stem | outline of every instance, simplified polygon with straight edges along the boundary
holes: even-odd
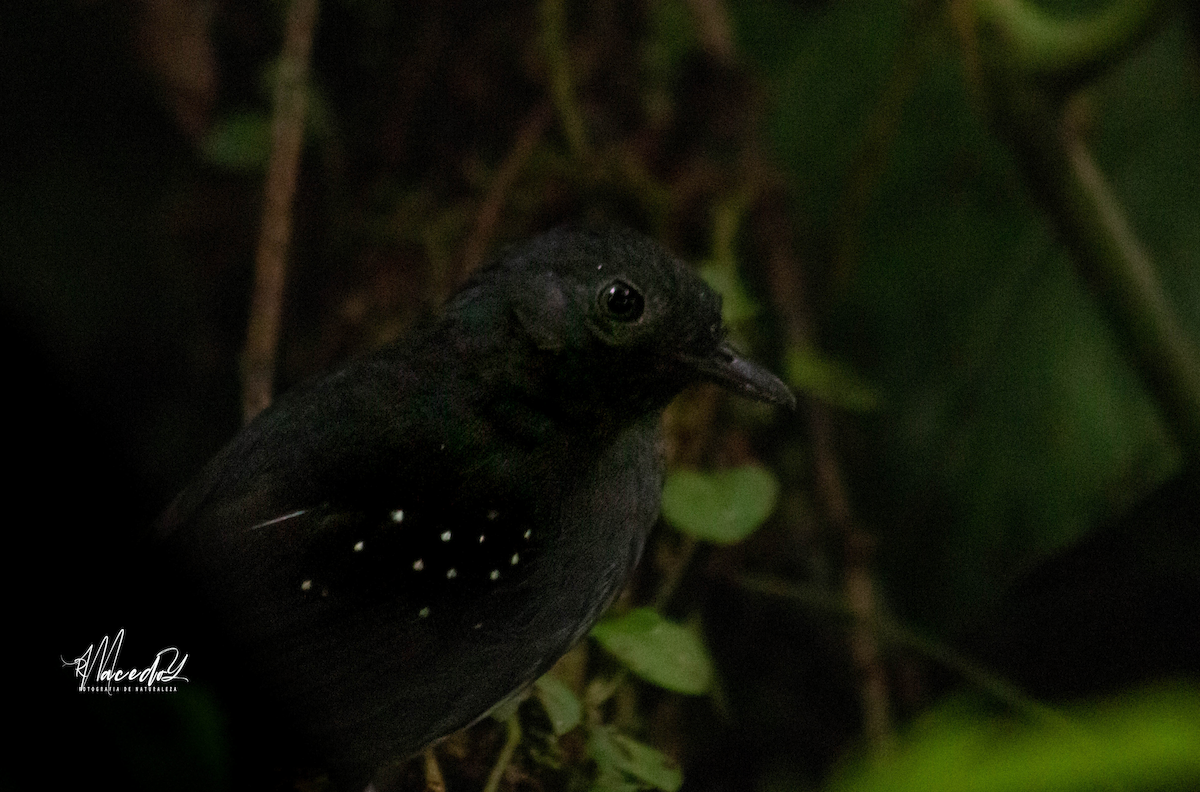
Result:
[[[515,708],[506,720],[506,740],[483,788],[483,792],[497,792],[506,771],[511,763],[515,751],[522,739],[522,732],[517,711]]]
[[[1092,281],[1106,307],[1116,319],[1139,368],[1190,460],[1200,458],[1200,351],[1176,318],[1150,259],[1134,233],[1120,205],[1082,140],[1071,134],[1065,142],[1064,154],[1069,164],[1069,180],[1066,186],[1070,215],[1087,256],[1080,260],[1081,269]]]
[[[423,752],[425,783],[425,792],[446,792],[446,784],[432,745]]]
[[[1149,256],[1080,135],[1065,118],[1062,103],[1001,73],[991,89],[1002,131],[1006,133],[1035,192],[1049,212],[1070,251],[1080,277],[1091,288],[1130,359],[1154,399],[1189,464],[1200,462],[1200,350],[1178,320]]]
[[[903,626],[879,615],[878,611],[865,616],[845,600],[830,597],[827,593],[780,578],[751,576],[739,579],[739,584],[745,589],[770,597],[790,600],[804,608],[849,620],[860,629],[893,646],[916,652],[958,675],[962,679],[1033,722],[1062,726],[1070,722],[1058,711],[1030,697],[1009,681],[968,659],[940,641],[922,636]]]
[[[512,147],[497,171],[477,213],[474,227],[464,246],[461,267],[452,281],[457,285],[463,273],[472,271],[482,263],[508,197],[514,185],[533,154],[551,118],[549,106],[543,103],[536,108],[524,122]]]
[[[271,402],[274,386],[274,366],[278,339],[288,252],[292,229],[292,205],[297,181],[304,129],[307,72],[318,6],[317,0],[292,0],[288,8],[284,42],[275,83],[272,146],[266,179],[262,225],[256,255],[255,284],[242,363],[244,421],[248,422]]]
[[[844,597],[854,621],[847,637],[851,660],[859,677],[859,694],[864,734],[873,755],[878,759],[885,759],[895,751],[887,669],[877,636],[869,626],[879,620],[879,609],[873,576],[873,538],[861,529],[853,517],[846,489],[833,447],[833,424],[828,408],[814,400],[809,400],[809,425],[813,435],[812,440],[817,493],[825,516],[841,536],[845,546]]]
[[[586,133],[581,111],[575,97],[566,37],[565,5],[564,0],[542,0],[540,11],[541,33],[544,56],[546,60],[551,97],[572,154],[577,157],[586,156],[588,147]]]

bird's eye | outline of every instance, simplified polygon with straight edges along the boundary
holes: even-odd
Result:
[[[633,322],[641,317],[644,309],[644,299],[640,292],[626,282],[618,280],[611,283],[602,289],[599,296],[600,306],[604,312],[612,318],[624,322]]]

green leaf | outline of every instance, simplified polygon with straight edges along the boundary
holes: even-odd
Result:
[[[1043,790],[1080,791],[1102,789],[1194,789],[1200,782],[1200,691],[1193,687],[1176,687],[1147,691],[1079,709],[1059,723],[1018,723],[969,710],[960,704],[943,707],[923,717],[902,740],[900,751],[885,764],[866,762],[853,767],[827,787],[827,792],[905,792],[930,789],[930,778],[942,792],[1039,792]]]
[[[572,690],[560,680],[551,674],[546,674],[537,680],[534,687],[534,692],[549,717],[555,734],[560,736],[570,731],[582,722],[582,704]]]
[[[599,769],[596,788],[610,792],[625,792],[632,788],[649,787],[667,792],[676,792],[682,784],[682,773],[678,766],[662,753],[617,731],[612,726],[602,726],[593,730],[589,744],[589,750]],[[640,783],[630,784],[627,777],[631,777]]]
[[[744,466],[712,473],[686,470],[673,471],[668,475],[663,493],[662,514],[672,526],[699,539],[720,544],[731,544],[742,540],[760,526],[772,512],[777,502],[779,486],[777,480],[769,470],[756,466]]]
[[[702,695],[711,688],[714,674],[711,659],[703,643],[693,630],[666,619],[650,608],[638,608],[621,615],[604,619],[593,628],[591,634],[603,647],[615,656],[635,674],[647,681],[669,690],[688,695]]]
[[[786,361],[787,379],[791,385],[811,394],[832,405],[856,412],[868,412],[879,408],[880,398],[878,392],[847,367],[822,357],[811,350],[796,347],[789,350]]]
[[[519,708],[529,695],[528,691],[523,689],[517,693],[510,696],[499,703],[490,711],[489,716],[494,720],[502,724],[506,724],[518,716]]]
[[[755,302],[745,289],[733,266],[714,263],[708,263],[700,268],[699,274],[722,297],[722,314],[727,326],[737,327],[752,320],[760,311]]]

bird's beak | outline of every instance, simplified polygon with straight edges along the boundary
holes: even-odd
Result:
[[[741,395],[765,402],[795,409],[797,400],[791,389],[773,374],[764,368],[739,356],[728,344],[722,343],[709,356],[681,356],[682,360],[703,377],[716,382]]]

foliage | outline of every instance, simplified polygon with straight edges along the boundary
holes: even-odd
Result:
[[[1137,691],[1118,699],[1076,709],[1063,723],[1023,723],[982,713],[959,702],[948,702],[922,716],[904,735],[897,755],[884,764],[859,763],[847,769],[826,788],[831,792],[874,792],[930,789],[931,783],[945,792],[1025,792],[1035,790],[1170,790],[1194,788],[1200,781],[1200,696],[1194,688],[1169,687]]]
[[[673,470],[667,478],[663,493],[663,516],[670,524],[698,539],[721,544],[740,542],[764,522],[774,509],[777,501],[779,485],[774,475],[767,469],[756,466],[743,466],[711,473],[683,469]]]
[[[906,789],[936,777],[938,788],[1147,788],[1166,785],[1165,767],[1194,784],[1195,690],[1104,696],[1139,683],[1200,676],[1200,658],[1186,631],[1200,585],[1194,488],[1149,507],[1163,482],[1185,479],[1193,452],[1185,403],[1152,360],[1156,348],[1106,281],[1104,231],[1091,228],[1068,153],[1090,156],[1127,244],[1193,350],[1200,331],[1200,111],[1196,12],[1189,4],[1130,0],[914,0],[488,4],[335,0],[321,5],[279,362],[281,387],[395,336],[434,307],[495,249],[565,219],[598,215],[640,226],[695,263],[723,294],[734,342],[781,373],[806,399],[796,415],[768,414],[694,392],[670,412],[665,522],[632,587],[583,650],[579,669],[537,684],[550,735],[515,756],[508,785],[675,789],[683,777],[714,788]],[[235,394],[271,120],[270,83],[279,54],[279,6],[213,2],[210,14],[151,14],[189,4],[30,4],[0,28],[15,65],[7,72],[0,246],[5,314],[32,365],[12,378],[42,441],[17,453],[27,471],[51,471],[92,514],[119,515],[117,532],[144,532],[160,506],[238,424]],[[64,647],[107,630],[147,593],[138,553],[74,514],[58,526],[45,603],[76,594],[92,607],[47,615]],[[1071,729],[954,707],[947,693],[977,651],[979,664],[1046,699],[1084,698],[1066,717],[1102,748],[1073,753]],[[100,736],[94,755],[144,764],[130,746],[196,738],[161,729],[164,718],[93,708],[81,716],[73,699],[58,719]],[[199,758],[156,748],[154,761],[184,780],[223,776],[221,749]],[[940,636],[958,651],[870,644],[893,618]],[[495,745],[482,740],[484,760],[445,751],[456,784],[478,788]],[[809,594],[807,609],[745,581],[772,575]],[[190,723],[220,723],[219,705],[177,700]],[[896,743],[891,765],[845,758],[887,750]],[[175,624],[169,604],[149,624]]]

